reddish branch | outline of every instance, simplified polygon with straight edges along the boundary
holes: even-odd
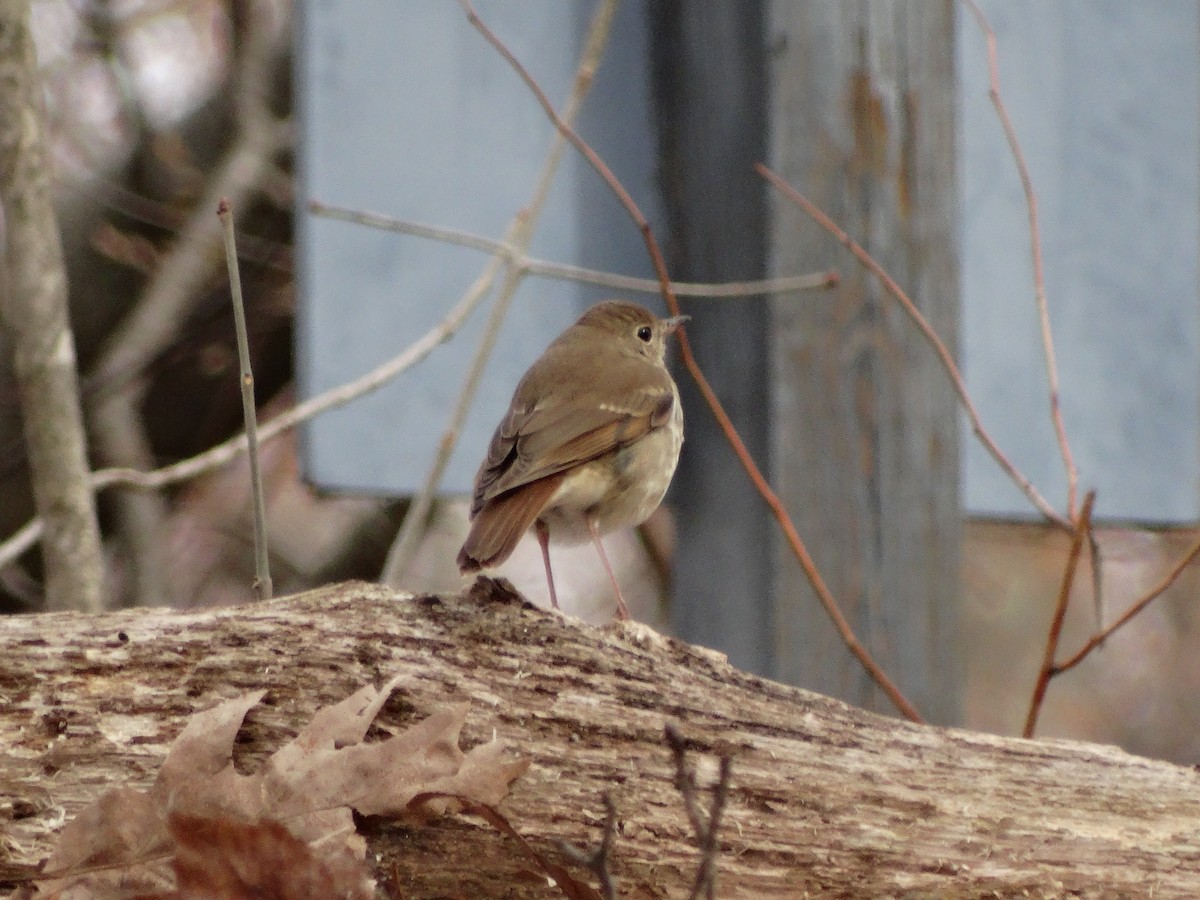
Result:
[[[697,363],[684,329],[679,329],[678,334],[681,361],[693,379],[754,486],[771,510],[819,600],[847,647],[868,674],[904,716],[915,722],[924,721],[919,713],[858,640],[816,567],[781,500],[767,482]],[[521,63],[477,15],[469,0],[460,0],[470,22],[515,71],[535,97],[554,126],[579,151],[615,194],[641,232],[667,304],[673,315],[681,313],[678,301],[671,289],[665,261],[645,217],[636,203],[620,182],[589,144],[562,120],[541,88]]]
[[[963,379],[949,350],[903,289],[872,256],[814,204],[764,164],[758,163],[755,167],[759,174],[845,246],[859,262],[881,282],[887,292],[896,299],[934,349],[954,388],[977,436],[994,459],[1045,517],[1060,527],[1069,530],[1073,529],[1072,523],[1053,508],[1027,477],[1023,475],[1007,457],[984,428]]]
[[[1085,499],[1085,507],[1076,519],[1075,506],[1078,476],[1069,446],[1061,413],[1055,353],[1051,334],[1045,290],[1037,199],[1024,155],[1000,91],[997,43],[995,34],[985,14],[974,0],[962,0],[976,19],[985,37],[989,77],[989,98],[995,108],[1016,166],[1025,196],[1028,213],[1036,298],[1040,319],[1049,386],[1051,415],[1068,479],[1068,515],[1076,521],[1072,555],[1068,560],[1069,572],[1079,554],[1078,543],[1080,535],[1087,532],[1092,548],[1093,583],[1098,610],[1101,605],[1101,587],[1099,573],[1099,558],[1088,522],[1091,504]],[[1110,636],[1130,621],[1169,588],[1186,568],[1200,553],[1200,541],[1197,541],[1158,584],[1131,604],[1121,616],[1106,628],[1098,622],[1097,631],[1079,651],[1064,663],[1051,665],[1052,652],[1048,657],[1037,686],[1026,725],[1026,735],[1031,734],[1037,710],[1048,678],[1075,667]],[[1051,641],[1058,640],[1052,625]]]
[[[1074,668],[1109,637],[1131,620],[1168,589],[1192,561],[1200,555],[1200,540],[1197,540],[1181,558],[1167,575],[1157,584],[1129,606],[1125,612],[1106,628],[1101,629],[1081,647],[1077,653],[1064,662],[1055,666],[1052,674],[1056,675]]]
[[[1032,697],[1023,732],[1024,737],[1029,738],[1033,736],[1042,704],[1051,679],[1057,673],[1054,661],[1069,601],[1072,586],[1084,543],[1091,530],[1091,518],[1095,497],[1095,491],[1089,491],[1080,510],[1059,591],[1054,614],[1049,631],[1042,665]]]
[[[1067,513],[1071,519],[1075,519],[1078,473],[1070,450],[1060,407],[1059,382],[1046,296],[1037,199],[1024,155],[1006,107],[1001,96],[995,34],[981,8],[972,0],[963,0],[977,20],[986,40],[989,76],[989,98],[995,108],[1016,166],[1025,196],[1029,222],[1036,305],[1038,310],[1049,386],[1050,413],[1068,479]]]

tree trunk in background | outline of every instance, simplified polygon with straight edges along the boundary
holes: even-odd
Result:
[[[673,279],[713,282],[762,278],[766,264],[764,187],[752,167],[765,156],[766,112],[763,6],[759,0],[715,4],[704,0],[651,0],[653,63],[661,180],[668,216],[668,263]],[[674,570],[674,598],[670,619],[674,632],[689,641],[723,650],[737,666],[766,675],[773,672],[770,593],[772,581],[772,521],[690,378],[681,374],[678,378],[686,419],[686,441],[669,502],[677,515],[679,541]],[[765,471],[769,444],[768,307],[762,296],[732,300],[703,300],[684,304],[692,319],[687,330],[698,360],[749,449]]]
[[[3,328],[13,347],[14,371],[20,399],[36,506],[44,524],[42,549],[47,608],[98,612],[103,606],[103,570],[94,495],[91,490],[78,388],[75,347],[67,316],[67,289],[60,237],[52,201],[51,162],[41,120],[42,91],[29,24],[30,8],[28,0],[0,0],[0,204],[3,210],[6,278],[2,306]]]
[[[837,242],[781,196],[771,199],[772,274],[836,265],[843,277],[835,296],[772,301],[772,453],[774,480],[813,556],[859,637],[922,713],[942,724],[959,721],[963,671],[957,636],[960,541],[958,423],[955,396],[933,353],[900,308]],[[951,0],[916,3],[893,0],[834,3],[773,2],[768,29],[772,135],[768,163],[837,222],[893,275],[953,350],[958,326],[956,154],[955,5]],[[840,643],[801,572],[787,557],[775,580],[777,677],[866,707],[889,712],[891,707]]]

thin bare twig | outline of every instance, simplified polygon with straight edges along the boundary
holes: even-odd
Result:
[[[1076,528],[1068,555],[1047,640],[1043,661],[1033,693],[1023,731],[1023,737],[1032,738],[1036,729],[1037,721],[1050,681],[1056,673],[1054,662],[1075,576],[1083,545],[1091,531],[1091,518],[1095,497],[1095,491],[1088,491],[1076,521]]]
[[[234,97],[235,133],[214,174],[208,179],[201,202],[195,206],[134,305],[106,340],[85,382],[96,457],[105,465],[142,469],[152,466],[153,459],[140,412],[141,375],[145,367],[175,340],[207,283],[218,271],[221,236],[211,217],[220,200],[227,197],[237,211],[251,207],[249,200],[269,169],[271,158],[289,139],[289,130],[272,116],[267,96],[279,45],[271,20],[274,11],[265,4],[245,4],[246,26],[239,30],[240,43],[231,80]],[[167,506],[161,498],[120,492],[115,500],[120,533],[135,572],[136,600],[141,605],[163,603],[165,553],[162,543]]]
[[[1074,521],[1078,486],[1078,472],[1070,449],[1060,406],[1059,380],[1046,296],[1041,237],[1036,195],[1028,169],[1025,157],[1001,94],[995,34],[985,14],[974,0],[962,0],[973,14],[985,36],[987,51],[989,78],[989,97],[996,111],[1016,166],[1025,196],[1029,223],[1036,306],[1038,311],[1048,380],[1050,412],[1068,481],[1067,516]]]
[[[659,294],[662,286],[657,279],[640,278],[532,258],[518,253],[512,245],[503,241],[452,228],[425,224],[368,211],[355,210],[318,201],[309,201],[309,210],[316,215],[457,245],[492,254],[502,254],[507,264],[531,276],[578,282],[623,291]],[[830,289],[838,284],[839,277],[836,271],[830,271],[757,280],[717,283],[671,282],[670,287],[677,297],[702,298],[736,298]]]
[[[955,390],[972,426],[972,430],[994,459],[1039,511],[1053,523],[1066,530],[1074,530],[1071,521],[1056,511],[1029,480],[1015,466],[1001,450],[983,426],[977,411],[950,351],[902,288],[873,257],[806,197],[801,194],[784,179],[762,163],[757,163],[755,167],[761,176],[774,186],[788,199],[797,205],[852,253],[858,261],[880,281],[887,292],[896,299],[934,349]]]
[[[184,226],[187,219],[186,214],[163,202],[138,193],[115,181],[97,175],[93,181],[72,183],[72,189],[126,218],[164,232],[176,233]],[[282,242],[242,232],[238,237],[239,258],[243,261],[251,261],[264,268],[290,275],[295,274],[291,246]],[[93,245],[112,234],[128,237],[109,223],[103,223],[97,235],[93,235]],[[120,259],[119,262],[139,268],[142,262]],[[159,254],[154,250],[155,268]],[[267,187],[265,180],[259,186]],[[269,173],[264,179],[271,179]]]
[[[600,844],[591,852],[584,852],[565,842],[559,842],[560,851],[571,861],[583,867],[596,876],[604,900],[618,900],[616,883],[610,871],[609,860],[616,834],[617,810],[610,793],[605,792],[602,797],[606,813]]]
[[[1102,631],[1105,627],[1105,595],[1102,580],[1102,561],[1100,547],[1093,530],[1089,530],[1089,555],[1093,595],[1093,608],[1095,619],[1095,627],[1097,631]]]
[[[781,500],[769,485],[741,438],[724,408],[698,365],[684,327],[676,331],[680,349],[680,359],[702,395],[755,488],[771,510],[822,605],[847,647],[874,681],[903,715],[915,722],[924,721],[919,713],[858,640],[813,562]],[[479,18],[468,0],[460,0],[472,24],[510,65],[535,97],[547,116],[596,171],[616,196],[641,232],[666,302],[673,315],[681,313],[678,301],[671,288],[664,258],[645,216],[621,183],[589,144],[563,121],[540,87],[525,68]]]
[[[253,588],[258,600],[270,600],[273,595],[273,582],[270,574],[266,512],[257,441],[257,423],[254,381],[250,358],[244,307],[232,213],[228,200],[223,198],[219,203],[217,213],[221,224],[231,293],[239,358],[242,399],[253,501],[255,560],[256,577]]]
[[[41,538],[44,532],[43,521],[40,516],[32,519],[0,546],[0,569],[5,568],[14,563],[16,559],[37,543]],[[92,488],[94,492],[94,482]]]
[[[1054,675],[1070,670],[1078,665],[1110,636],[1139,614],[1152,602],[1160,596],[1177,580],[1180,575],[1200,554],[1200,539],[1198,539],[1159,583],[1135,601],[1111,624],[1098,632],[1083,645],[1078,652],[1064,662],[1055,666]]]
[[[675,769],[675,785],[683,800],[687,816],[701,853],[701,859],[689,898],[695,900],[701,897],[711,900],[715,898],[717,874],[716,862],[719,854],[719,827],[728,796],[731,773],[731,758],[727,755],[720,756],[718,780],[711,790],[712,800],[708,814],[704,814],[697,792],[696,776],[686,759],[687,742],[674,724],[668,722],[664,730],[667,743],[672,752]]]
[[[731,757],[723,755],[719,760],[718,782],[712,788],[712,798],[707,828],[700,843],[701,859],[691,896],[693,900],[703,895],[709,900],[715,900],[718,870],[716,865],[719,854],[719,826],[727,802],[732,769]]]
[[[475,399],[481,379],[516,291],[525,275],[517,266],[508,265],[501,285],[448,422],[439,441],[436,454],[420,490],[410,506],[400,530],[389,551],[381,578],[385,584],[401,584],[427,526],[427,519],[459,435]],[[592,19],[564,112],[567,121],[573,121],[591,88],[616,10],[616,0],[607,0],[599,5]],[[566,147],[566,142],[560,133],[555,132],[530,203],[517,214],[509,227],[505,242],[518,256],[526,253]]]

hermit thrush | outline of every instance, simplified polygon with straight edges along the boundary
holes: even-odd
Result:
[[[456,560],[463,573],[498,565],[508,558],[524,533],[533,525],[540,544],[553,607],[559,608],[549,558],[548,542],[593,540],[615,591],[618,617],[628,619],[629,613],[601,541],[601,533],[642,523],[659,505],[676,467],[682,442],[682,413],[677,388],[664,363],[665,340],[688,317],[660,318],[634,304],[610,301],[592,307],[549,346],[519,382],[508,410],[494,434],[474,484],[470,532]]]

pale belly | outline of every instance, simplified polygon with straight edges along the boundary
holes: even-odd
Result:
[[[563,482],[539,517],[548,526],[551,539],[556,542],[575,543],[590,539],[586,518],[594,517],[599,531],[603,533],[640,524],[659,506],[674,474],[682,444],[682,427],[664,428],[652,432],[634,444],[573,471]],[[677,401],[674,408],[677,425],[683,424],[680,406]]]

